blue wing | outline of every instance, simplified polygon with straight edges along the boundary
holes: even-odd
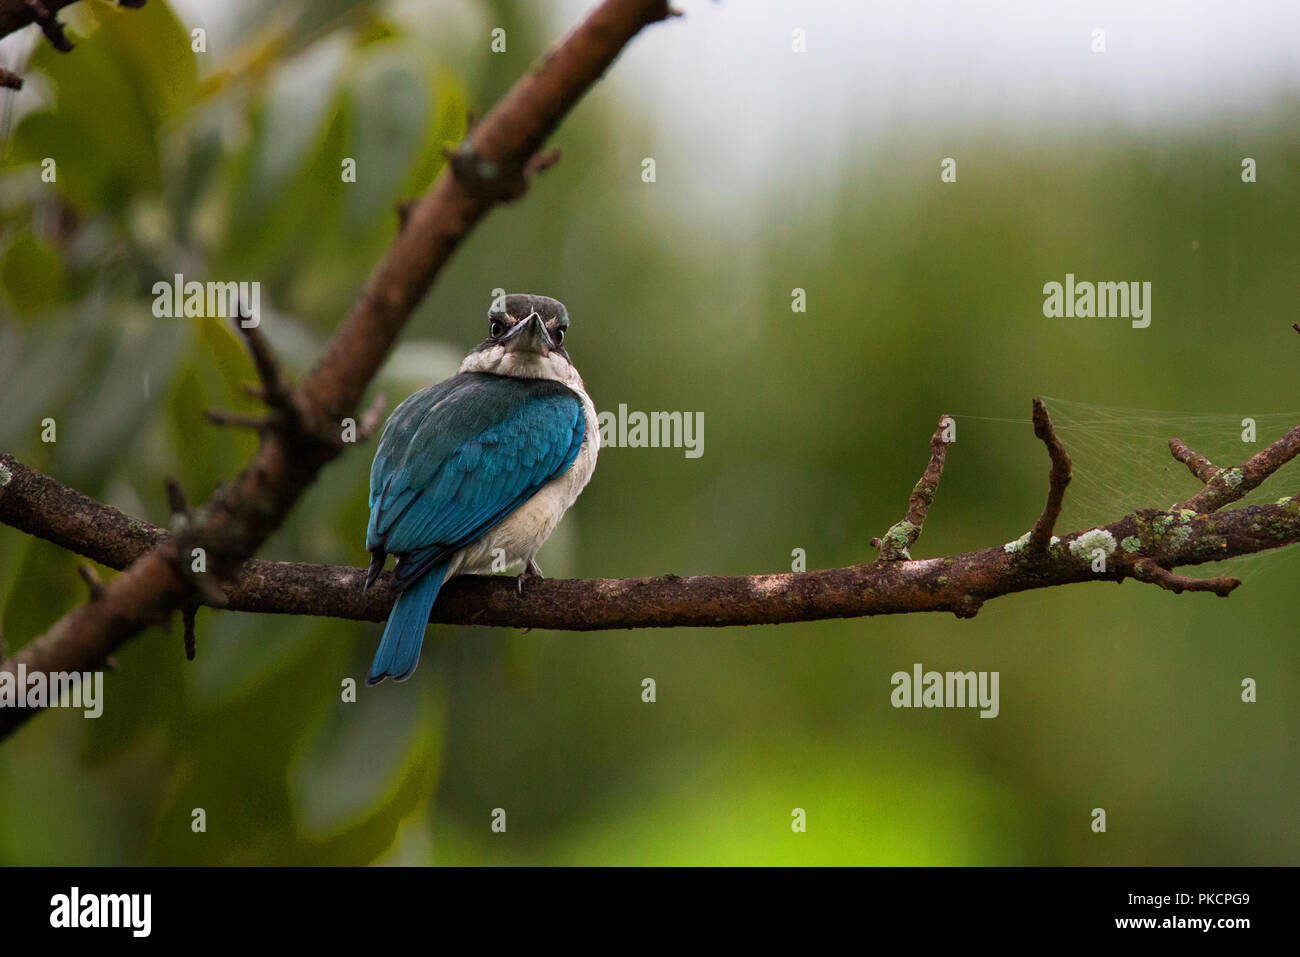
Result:
[[[572,466],[585,435],[585,418],[579,398],[565,386],[549,380],[529,380],[471,373],[459,375],[415,394],[401,404],[387,423],[372,468],[367,549],[381,557],[386,552],[398,555],[397,586],[403,590],[462,547],[480,538],[552,479]]]

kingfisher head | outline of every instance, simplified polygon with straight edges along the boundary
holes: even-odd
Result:
[[[523,378],[549,378],[569,384],[574,380],[580,385],[581,381],[564,346],[569,324],[567,310],[560,301],[544,296],[527,294],[510,294],[495,299],[488,313],[488,335],[463,361],[459,372],[481,372]]]

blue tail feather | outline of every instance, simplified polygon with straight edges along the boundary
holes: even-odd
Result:
[[[434,567],[420,580],[402,592],[390,613],[379,647],[366,680],[367,685],[377,684],[387,676],[399,681],[405,680],[413,673],[417,665],[426,627],[432,607],[444,580],[446,569],[444,565]]]

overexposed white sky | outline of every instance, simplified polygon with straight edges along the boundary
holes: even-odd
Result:
[[[921,123],[951,119],[1067,123],[1074,117],[1106,117],[1143,125],[1186,122],[1209,113],[1253,110],[1282,92],[1300,92],[1300,2],[1293,0],[802,0],[674,0],[687,18],[650,29],[633,43],[607,79],[660,129],[694,137],[704,135],[733,147],[765,149],[790,137],[789,122],[826,135],[842,129],[860,133],[896,123],[900,114]],[[488,46],[492,12],[473,0],[389,0],[412,20],[425,8],[444,40]],[[257,2],[246,0],[170,0],[186,20],[207,24],[215,40]],[[597,4],[595,0],[531,0],[546,37],[559,38]],[[793,29],[806,30],[807,51],[799,55],[790,50]],[[1105,29],[1107,52],[1091,52],[1093,29]]]
[[[1279,89],[1300,89],[1300,4],[1293,0],[1072,0],[722,0],[680,0],[688,19],[646,33],[629,50],[611,81],[663,117],[716,111],[712,106],[759,101],[770,112],[789,117],[803,111],[823,129],[843,125],[870,129],[902,112],[921,121],[952,117],[1012,120],[1067,120],[1073,115],[1110,115],[1135,123],[1175,122],[1206,110],[1252,109]],[[556,36],[592,5],[585,0],[540,5]],[[733,133],[747,127],[745,109],[720,118]],[[806,30],[807,53],[791,52],[791,31]],[[1092,30],[1105,29],[1106,53],[1092,53]]]
[[[909,130],[961,136],[987,129],[1022,130],[1107,124],[1152,132],[1256,113],[1300,92],[1300,0],[1110,0],[1103,2],[1036,0],[678,0],[686,19],[655,27],[636,40],[605,80],[655,132],[662,150],[688,147],[692,156],[744,157],[728,167],[731,196],[744,197],[762,182],[767,189],[845,175],[841,165],[882,137]],[[552,35],[558,36],[592,5],[586,0],[539,4]],[[688,205],[726,203],[716,190],[691,197]],[[807,52],[792,52],[792,30],[805,30]],[[1093,31],[1105,30],[1106,53],[1092,53]]]

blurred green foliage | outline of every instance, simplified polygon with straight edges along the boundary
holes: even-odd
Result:
[[[1295,863],[1295,728],[1300,725],[1291,587],[1293,552],[1245,562],[1246,585],[1228,601],[1108,583],[998,599],[971,622],[922,616],[764,628],[589,634],[434,628],[415,678],[340,701],[340,682],[365,674],[378,625],[199,612],[197,662],[184,662],[178,624],[142,634],[119,653],[102,719],[48,713],[0,748],[0,863]],[[449,373],[480,330],[493,287],[559,296],[575,318],[569,346],[599,407],[704,411],[705,456],[688,460],[676,449],[606,449],[591,485],[541,556],[548,574],[596,576],[784,571],[799,547],[813,568],[870,560],[868,541],[900,517],[939,412],[958,413],[959,435],[918,558],[1013,540],[1033,521],[1045,492],[1046,456],[1022,420],[1038,392],[1109,405],[1264,414],[1295,408],[1294,238],[1300,195],[1284,175],[1300,158],[1293,103],[1212,130],[1147,136],[1082,125],[1040,137],[990,131],[963,141],[959,184],[938,183],[944,131],[909,128],[842,158],[851,175],[809,186],[825,203],[777,193],[752,196],[764,228],[702,230],[670,213],[671,168],[651,187],[638,176],[652,136],[628,105],[600,86],[558,134],[566,157],[526,199],[486,221],[438,281],[376,385],[392,401]],[[239,385],[254,375],[235,333],[220,319],[155,319],[151,286],[172,276],[261,281],[265,331],[295,373],[306,369],[395,231],[394,203],[417,194],[440,170],[442,148],[539,56],[550,37],[512,4],[479,6],[477,22],[431,5],[419,27],[383,4],[287,3],[244,26],[239,46],[200,71],[187,32],[163,1],[134,12],[79,4],[73,55],[38,47],[29,69],[49,83],[49,109],[23,115],[12,132],[0,186],[0,447],[86,493],[161,523],[169,473],[198,501],[236,472],[254,448],[251,437],[205,423],[207,406],[254,410]],[[264,556],[363,565],[369,449],[360,448],[327,470]],[[82,597],[73,555],[0,527],[0,631],[19,648]],[[1040,286],[1071,271],[1082,277],[1151,279],[1156,292],[1151,329],[1043,319]],[[889,676],[919,660],[928,669],[1001,671],[1001,715],[892,709]],[[510,27],[509,54],[487,55],[486,24]],[[1246,188],[1236,173],[1243,154],[1275,173]],[[1185,440],[1234,454],[1221,428]],[[1068,527],[1110,519],[1070,503]],[[1124,481],[1126,462],[1075,457]],[[1243,676],[1260,681],[1259,704],[1239,703]],[[1091,834],[1089,812],[1106,807],[1110,832]],[[808,313],[790,313],[792,288],[808,289]],[[794,807],[808,811],[808,833],[790,832]],[[58,442],[39,441],[44,417],[58,421]],[[508,810],[507,834],[488,828],[496,807]],[[656,678],[658,702],[641,702],[643,677]],[[43,158],[57,159],[57,182],[41,182]],[[206,810],[207,832],[191,832],[192,809]],[[342,182],[343,158],[357,160],[357,182]],[[1292,469],[1273,495],[1295,492]]]

